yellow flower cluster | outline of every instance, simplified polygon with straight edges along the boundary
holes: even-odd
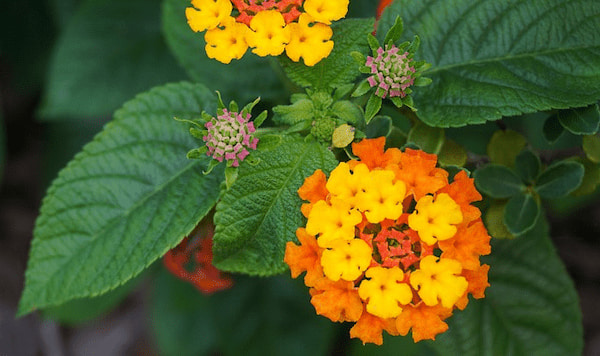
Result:
[[[437,156],[406,148],[405,152],[395,149],[383,150],[385,139],[375,139],[353,144],[353,151],[361,159],[341,163],[333,170],[328,178],[320,171],[307,178],[299,191],[300,197],[309,202],[303,205],[302,212],[307,218],[306,227],[296,230],[300,245],[289,242],[286,248],[285,261],[290,267],[293,278],[306,271],[305,284],[311,288],[311,300],[317,312],[335,321],[356,321],[350,333],[364,342],[382,343],[382,330],[394,335],[405,335],[412,329],[414,340],[431,339],[448,328],[443,320],[451,315],[454,308],[466,308],[469,294],[482,299],[486,287],[488,266],[480,264],[479,257],[490,252],[489,237],[481,220],[479,210],[470,204],[482,198],[464,172],[457,174],[452,183],[448,183],[448,172],[436,166]]]
[[[269,0],[265,1],[249,0],[191,0],[193,7],[186,8],[186,15],[190,28],[196,32],[206,31],[205,36],[207,56],[227,64],[232,60],[242,58],[248,48],[252,48],[252,52],[260,56],[279,56],[285,51],[289,59],[298,62],[302,57],[306,66],[313,66],[331,53],[334,44],[331,40],[333,33],[330,27],[331,22],[343,18],[347,12],[349,0]]]

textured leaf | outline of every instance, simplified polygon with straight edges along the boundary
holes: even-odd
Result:
[[[45,88],[41,113],[44,118],[57,120],[66,118],[81,117],[96,118],[110,114],[124,102],[138,93],[159,84],[184,78],[184,74],[170,54],[160,32],[160,1],[132,0],[128,1],[114,0],[87,0],[77,10],[65,28],[56,46],[49,71],[48,82]]]
[[[36,309],[60,304],[72,299],[96,296],[115,288],[138,274],[151,263],[177,244],[213,206],[219,193],[222,170],[207,176],[202,174],[208,159],[190,161],[185,158],[186,152],[197,144],[188,133],[185,126],[171,118],[176,115],[181,118],[190,119],[198,116],[200,109],[215,111],[214,96],[204,86],[182,83],[156,88],[131,100],[115,113],[115,119],[63,169],[48,191],[36,223],[26,276],[26,282],[19,309],[21,315]]]
[[[562,110],[558,114],[558,118],[561,125],[573,134],[584,135],[588,135],[595,134],[598,130],[600,122],[600,112],[597,103],[588,107],[582,108]]]
[[[432,127],[428,125],[421,122],[417,122],[411,129],[409,132],[407,141],[410,143],[411,142],[417,145],[423,150],[429,153],[438,154],[443,146],[445,139],[445,133],[443,129]]]
[[[421,119],[431,125],[445,127],[479,123],[500,118],[555,108],[579,107],[595,103],[600,96],[600,35],[600,2],[593,0],[555,0],[539,1],[517,0],[504,1],[490,0],[433,0],[427,1],[397,0],[390,5],[382,16],[378,31],[378,36],[384,36],[398,14],[403,18],[405,31],[402,40],[409,40],[417,33],[423,43],[414,58],[425,60],[434,66],[424,74],[434,80],[430,86],[416,89],[413,97]]]
[[[286,242],[295,240],[295,230],[303,224],[303,217],[300,211],[301,202],[296,190],[302,185],[303,181],[317,169],[327,172],[334,168],[337,162],[331,152],[315,142],[306,142],[300,137],[284,136],[278,146],[269,151],[258,151],[252,154],[252,158],[260,163],[253,165],[246,161],[239,166],[239,176],[235,183],[222,197],[218,204],[214,220],[216,225],[213,249],[215,266],[224,271],[239,272],[255,275],[271,275],[283,272],[288,266],[282,262]]]
[[[509,130],[504,131],[500,130],[494,133],[487,146],[487,153],[490,158],[491,162],[503,165],[509,167],[513,167],[515,164],[515,160],[520,151],[525,147],[527,142],[524,136],[515,131]]]
[[[548,225],[542,217],[536,227],[530,232],[514,240],[492,240],[492,255],[483,258],[484,262],[490,265],[489,278],[490,287],[486,291],[486,298],[479,300],[472,300],[464,311],[458,311],[448,321],[450,328],[446,333],[439,335],[432,344],[441,355],[479,356],[484,355],[511,355],[520,356],[539,355],[550,356],[581,355],[583,350],[583,335],[581,313],[577,295],[572,282],[556,252],[548,235]]]
[[[541,162],[539,158],[535,153],[530,150],[524,150],[516,157],[515,166],[516,171],[523,180],[528,183],[532,183],[538,176],[541,170]]]
[[[341,86],[353,82],[360,73],[358,69],[359,65],[355,61],[349,53],[353,51],[357,51],[364,54],[368,53],[367,35],[373,31],[373,19],[345,19],[332,24],[334,48],[328,57],[311,67],[306,66],[301,62],[294,62],[282,54],[279,58],[282,66],[285,72],[292,81],[303,87],[312,87],[316,89],[326,89]]]
[[[335,324],[317,315],[308,301],[308,291],[301,281],[291,280],[288,276],[264,279],[257,279],[237,277],[233,288],[208,296],[204,296],[191,286],[175,279],[165,272],[160,274],[154,285],[154,295],[152,309],[152,323],[161,355],[247,355],[251,356],[276,355],[302,356],[307,355],[327,355],[335,328]]]
[[[475,182],[479,190],[489,196],[495,198],[508,198],[517,194],[525,190],[525,186],[519,177],[510,169],[504,166],[494,164],[490,164],[475,170],[474,174]]]
[[[559,198],[565,196],[579,187],[582,181],[584,173],[584,168],[582,164],[574,161],[560,161],[548,167],[538,178],[535,189],[540,196],[547,199]]]
[[[504,219],[503,221],[508,230],[512,235],[519,236],[531,230],[535,225],[541,213],[541,209],[539,201],[531,194],[527,192],[523,192],[512,197],[505,206],[504,213]]]
[[[258,95],[265,99],[279,99],[284,100],[287,94],[272,68],[270,59],[257,56],[248,51],[241,60],[234,60],[227,65],[206,57],[204,36],[205,32],[195,33],[189,27],[185,14],[185,9],[191,6],[191,2],[183,0],[163,0],[162,24],[163,30],[167,43],[177,60],[192,79],[206,85],[213,90],[219,90],[224,97],[243,103],[254,100]]]
[[[583,137],[582,147],[586,155],[589,160],[596,163],[600,163],[600,137],[593,135],[589,135]]]

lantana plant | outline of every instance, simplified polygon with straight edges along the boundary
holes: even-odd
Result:
[[[166,84],[137,95],[115,112],[112,121],[61,171],[48,190],[37,218],[18,316],[38,311],[59,320],[78,302],[99,313],[116,304],[144,278],[153,290],[151,322],[161,354],[281,354],[328,354],[332,351],[458,355],[556,355],[581,354],[583,346],[581,314],[575,289],[552,244],[546,210],[580,202],[574,196],[595,197],[600,180],[599,108],[600,92],[600,7],[594,2],[563,0],[512,2],[489,0],[427,1],[268,0],[163,0],[162,28],[170,50],[191,80]]]

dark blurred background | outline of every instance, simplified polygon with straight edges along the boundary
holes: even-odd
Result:
[[[20,1],[2,1],[0,8],[1,41],[0,46],[0,355],[158,355],[157,345],[149,322],[151,279],[142,280],[132,293],[111,312],[92,321],[72,325],[58,323],[37,313],[18,319],[14,317],[23,284],[25,268],[34,225],[45,190],[55,175],[110,119],[112,111],[135,94],[158,84],[184,79],[185,75],[170,55],[160,31],[160,0],[128,0],[122,9],[106,9],[102,0],[50,0],[40,1],[24,0]],[[570,209],[559,206],[549,206],[552,236],[558,251],[575,283],[581,302],[585,335],[585,355],[600,355],[600,205],[597,198],[574,202]],[[159,55],[161,65],[151,69],[137,66],[127,56],[142,56],[148,54]],[[129,38],[127,24],[133,18],[143,22],[144,33]],[[94,56],[106,57],[115,70],[94,61]],[[135,51],[126,41],[134,41],[139,36]],[[96,14],[93,26],[89,25],[89,14]],[[106,37],[106,31],[112,33],[113,37]]]

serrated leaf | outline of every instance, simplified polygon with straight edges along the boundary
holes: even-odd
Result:
[[[546,119],[544,123],[543,129],[543,133],[546,140],[551,144],[555,143],[562,135],[564,132],[564,128],[561,124],[556,114]]]
[[[354,125],[356,125],[364,120],[364,115],[361,108],[356,104],[350,101],[346,100],[341,100],[334,103],[331,108],[331,113],[337,117],[345,122]]]
[[[89,0],[82,3],[65,27],[54,51],[43,96],[43,102],[40,111],[43,118],[50,120],[57,120],[71,118],[108,116],[124,102],[138,93],[163,83],[183,79],[185,75],[170,54],[160,32],[160,1],[133,0],[129,1],[111,0]]]
[[[236,277],[232,288],[209,296],[202,295],[191,286],[164,272],[159,274],[153,289],[152,324],[161,355],[207,355],[216,354],[228,356],[238,355],[253,356],[276,355],[298,356],[311,355],[327,355],[332,345],[336,325],[328,320],[317,315],[308,301],[308,291],[301,281],[292,280],[287,276],[257,279],[240,276]]]
[[[528,183],[533,183],[538,176],[541,170],[541,162],[539,158],[535,153],[530,150],[526,149],[517,155],[515,163],[515,167],[516,171],[523,180]]]
[[[593,135],[588,135],[583,137],[582,147],[586,155],[589,160],[596,163],[600,163],[600,137]]]
[[[316,89],[327,89],[341,86],[353,82],[360,73],[358,70],[358,66],[355,61],[349,53],[356,51],[364,54],[368,53],[367,34],[373,31],[373,19],[345,19],[332,24],[334,48],[328,57],[311,67],[306,66],[301,62],[294,62],[285,56],[279,56],[280,62],[285,72],[290,80],[303,87],[312,87]]]
[[[503,221],[504,212],[507,202],[505,201],[496,201],[490,205],[485,214],[484,219],[485,225],[490,235],[495,238],[506,239],[512,239],[516,237],[510,233]]]
[[[516,157],[527,144],[525,137],[516,131],[508,130],[499,130],[493,134],[487,146],[487,152],[491,162],[503,165],[509,167],[514,167]]]
[[[542,198],[553,199],[563,197],[578,188],[582,181],[584,173],[584,168],[582,164],[574,161],[559,161],[548,167],[539,177],[536,182],[535,190]]]
[[[414,58],[425,60],[433,65],[425,74],[433,80],[432,85],[415,90],[414,96],[416,107],[420,108],[419,117],[429,125],[445,127],[479,123],[500,118],[555,108],[579,107],[595,103],[600,96],[600,36],[600,7],[598,2],[569,0],[527,1],[463,0],[454,1],[438,0],[427,1],[396,0],[388,7],[380,19],[378,33],[381,37],[391,27],[397,15],[403,17],[405,30],[402,39],[408,40],[417,33],[421,38],[422,45]]]
[[[197,33],[193,32],[189,26],[185,14],[185,9],[191,6],[190,1],[174,0],[164,0],[162,8],[162,28],[167,44],[179,63],[193,80],[205,84],[212,90],[219,90],[224,97],[235,100],[240,103],[252,101],[259,95],[265,100],[272,100],[277,99],[283,102],[287,97],[287,93],[278,77],[272,69],[269,58],[259,57],[248,51],[242,59],[233,61],[227,65],[206,57],[204,36],[205,32]]]
[[[559,121],[562,126],[573,134],[582,135],[588,135],[595,134],[598,130],[600,123],[600,112],[597,103],[588,107],[582,108],[570,109],[559,111],[557,116]]]
[[[474,171],[475,184],[480,191],[491,197],[499,199],[508,198],[524,191],[526,187],[518,176],[510,169],[504,166],[495,164],[489,164]]]
[[[443,129],[432,127],[422,122],[418,121],[414,125],[409,132],[407,141],[413,143],[417,145],[423,150],[429,153],[438,154],[443,146],[445,139],[445,133]]]
[[[314,108],[313,101],[307,98],[305,99],[300,99],[295,101],[290,105],[282,105],[276,106],[272,109],[275,114],[274,121],[278,123],[291,126],[304,121],[312,121],[314,114]]]
[[[492,240],[492,254],[483,258],[483,262],[490,265],[489,276],[490,287],[486,290],[484,299],[471,301],[464,311],[456,311],[454,316],[448,319],[449,330],[437,337],[435,342],[430,343],[442,356],[453,355],[469,356],[492,355],[539,355],[550,356],[581,355],[583,351],[583,331],[581,313],[575,288],[549,237],[547,221],[542,217],[533,230],[514,240]]]
[[[467,152],[464,147],[463,147],[454,141],[449,139],[445,139],[441,149],[438,155],[438,160],[442,166],[456,166],[461,167],[465,165],[467,161]]]
[[[238,177],[235,183],[222,197],[217,207],[214,219],[216,225],[213,249],[215,266],[224,271],[244,273],[254,275],[271,275],[283,272],[288,267],[282,262],[286,242],[295,240],[295,230],[303,224],[303,217],[300,211],[301,201],[296,192],[306,178],[318,169],[328,172],[338,164],[331,151],[313,141],[306,142],[302,138],[294,136],[283,136],[279,145],[267,152],[257,151],[252,153],[253,157],[261,161],[255,166],[241,162]]]
[[[190,119],[199,115],[199,108],[214,110],[214,96],[205,86],[180,83],[156,88],[131,100],[115,113],[114,118],[61,172],[48,191],[37,220],[26,274],[25,287],[19,306],[19,314],[23,315],[36,309],[60,304],[72,299],[96,296],[115,288],[138,274],[150,264],[179,242],[214,205],[219,193],[222,170],[206,177],[202,173],[209,158],[189,161],[185,156],[187,151],[197,144],[180,124],[172,119],[174,115]]]
[[[504,213],[504,223],[510,233],[516,236],[519,236],[531,230],[535,225],[541,213],[541,209],[539,201],[529,192],[522,192],[512,197],[505,206]]]

